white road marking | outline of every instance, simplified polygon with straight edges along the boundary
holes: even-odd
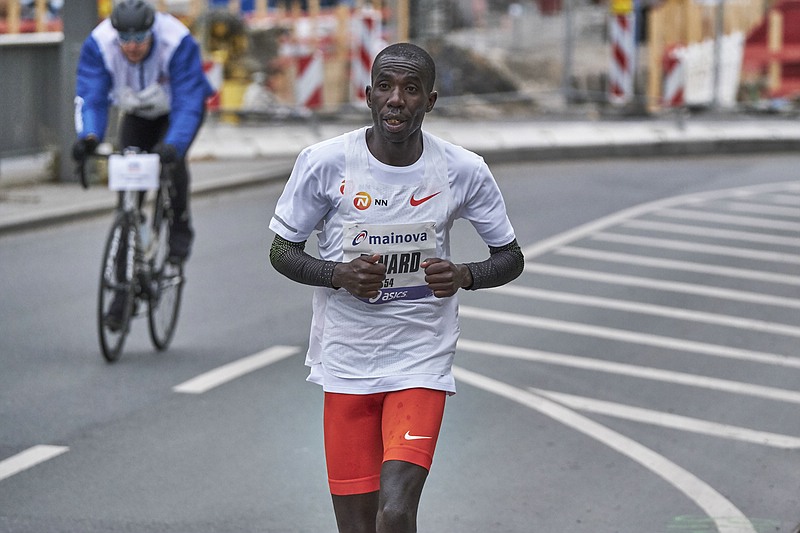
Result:
[[[69,447],[46,445],[37,445],[4,460],[0,464],[0,480],[3,480],[43,462],[51,459],[68,451]]]
[[[783,182],[749,187],[740,187],[679,196],[653,201],[622,210],[600,219],[595,220],[534,244],[523,248],[523,254],[527,260],[536,257],[591,234],[636,217],[662,210],[678,205],[694,202],[702,202],[714,199],[726,198],[740,194],[758,194],[794,190],[796,184],[792,182]],[[749,221],[758,221],[761,219],[753,218]],[[687,210],[691,214],[696,212]],[[799,225],[794,230],[800,229]]]
[[[623,300],[589,296],[584,294],[579,294],[532,288],[513,284],[492,288],[491,291],[511,296],[606,309],[610,309],[625,312],[643,314],[710,324],[773,334],[800,337],[800,327],[784,324],[720,314],[697,311],[681,308]]]
[[[733,240],[737,240],[767,244],[773,244],[785,246],[800,247],[800,238],[783,236],[756,232],[721,229],[705,226],[698,226],[638,219],[622,222],[621,227],[697,236]]]
[[[460,306],[459,316],[525,327],[543,329],[585,336],[589,336],[674,350],[693,352],[716,357],[727,358],[795,368],[800,368],[800,358],[784,355],[695,341],[600,326],[491,310],[469,306]]]
[[[232,380],[298,353],[299,348],[291,346],[275,346],[266,350],[238,360],[209,371],[174,387],[175,392],[191,394],[201,394]]]
[[[759,293],[729,289],[697,284],[659,280],[642,277],[614,274],[598,271],[578,269],[568,267],[527,262],[524,268],[525,273],[536,273],[599,282],[639,287],[649,289],[699,295],[716,298],[795,309],[800,309],[800,299],[775,296]]]
[[[800,205],[800,196],[793,195],[789,194],[775,194],[764,197],[764,199],[771,202],[778,204]]]
[[[676,488],[697,505],[713,520],[719,533],[757,533],[752,525],[743,513],[712,487],[690,472],[636,441],[616,432],[549,399],[530,393],[507,384],[458,367],[453,368],[456,379],[528,407],[592,438],[643,466]]]
[[[736,212],[742,212],[766,215],[781,216],[793,218],[800,218],[800,210],[796,209],[772,205],[768,205],[748,202],[728,202],[725,206],[726,209]]]
[[[767,446],[784,449],[795,449],[800,448],[800,437],[786,435],[756,430],[679,415],[612,402],[579,396],[533,388],[528,389],[535,394],[541,395],[564,405],[572,409],[663,427]]]
[[[741,226],[745,226],[757,228],[765,228],[795,232],[800,231],[800,223],[793,222],[772,220],[756,217],[749,217],[738,215],[731,215],[701,211],[696,211],[689,209],[671,208],[652,213],[656,216],[663,217],[678,218],[688,220],[696,220]]]
[[[495,357],[503,357],[612,374],[725,392],[800,405],[800,392],[705,376],[602,360],[566,354],[543,351],[485,342],[460,339],[457,345],[459,350],[483,354]]]
[[[555,254],[602,261],[672,270],[686,271],[712,275],[791,285],[800,286],[800,276],[782,274],[760,270],[745,269],[678,260],[668,259],[616,252],[612,252],[572,246],[568,246],[556,250]]]
[[[668,239],[661,239],[648,236],[647,237],[600,232],[590,236],[591,240],[625,244],[640,247],[646,247],[682,251],[694,252],[703,254],[714,255],[780,263],[800,264],[800,255],[768,251],[757,250],[708,244],[708,243],[691,242]]]

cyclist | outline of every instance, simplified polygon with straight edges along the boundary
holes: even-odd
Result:
[[[174,217],[169,240],[169,261],[181,265],[189,257],[193,236],[189,206],[189,189],[190,177],[185,157],[205,117],[205,101],[214,92],[203,71],[199,46],[185,25],[172,15],[158,12],[144,0],[122,0],[115,5],[109,18],[101,22],[84,41],[78,62],[75,104],[75,125],[78,138],[73,147],[73,158],[80,163],[94,151],[103,138],[108,122],[109,104],[117,106],[123,113],[120,124],[118,144],[122,147],[137,147],[144,151],[159,154],[163,165],[171,165],[174,186],[171,195]],[[107,320],[109,328],[118,327],[125,302],[123,298],[115,298]]]

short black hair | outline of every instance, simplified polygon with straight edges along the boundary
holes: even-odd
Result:
[[[436,73],[435,62],[426,50],[416,45],[406,42],[390,44],[379,52],[374,60],[371,72],[371,76],[373,81],[377,74],[377,66],[382,58],[387,57],[396,57],[408,60],[419,65],[425,87],[428,92],[432,92],[435,84]]]

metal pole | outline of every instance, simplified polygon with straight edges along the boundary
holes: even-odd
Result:
[[[71,158],[71,149],[76,137],[74,122],[74,101],[76,77],[76,68],[82,43],[98,22],[97,1],[65,1],[61,13],[64,37],[61,48],[60,67],[61,106],[59,105],[60,142],[56,163],[56,175],[60,181],[76,181],[73,164]]]

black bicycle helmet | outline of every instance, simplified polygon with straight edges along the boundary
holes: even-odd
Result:
[[[119,32],[140,32],[148,30],[152,27],[155,19],[155,11],[153,7],[143,0],[121,0],[114,7],[111,14],[111,22],[113,27]]]

